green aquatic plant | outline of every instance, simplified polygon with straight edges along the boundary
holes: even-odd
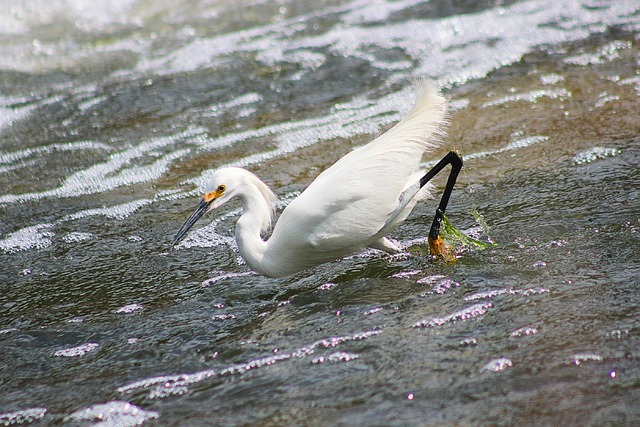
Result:
[[[471,249],[482,250],[495,246],[495,244],[490,237],[485,241],[478,240],[464,233],[454,226],[449,220],[446,215],[443,215],[441,223],[440,233],[437,240],[429,239],[429,253],[436,257],[441,257],[448,262],[455,262],[459,254]],[[485,233],[489,236],[487,225],[477,211],[470,212]]]

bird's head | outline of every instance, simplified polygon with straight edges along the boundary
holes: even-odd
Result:
[[[206,185],[201,199],[195,210],[185,222],[176,235],[172,245],[175,245],[180,242],[197,221],[210,211],[223,205],[237,195],[242,182],[240,169],[234,168],[224,168],[216,171]]]
[[[182,226],[174,238],[173,245],[179,243],[198,220],[211,210],[218,208],[237,196],[245,196],[256,191],[263,196],[262,197],[269,211],[275,200],[275,197],[265,184],[249,171],[240,168],[232,167],[228,167],[217,170],[212,176],[205,187],[203,195],[198,205],[195,210]],[[268,222],[270,223],[271,214],[268,214]]]

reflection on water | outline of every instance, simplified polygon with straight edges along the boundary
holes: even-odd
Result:
[[[638,41],[640,7],[632,2],[485,1],[209,2],[198,1],[14,2],[0,18],[0,253],[4,264],[0,272],[0,424],[50,424],[273,425],[382,425],[533,424],[630,425],[639,418],[638,307],[640,180]],[[233,237],[239,206],[230,206],[170,251],[170,241],[213,170],[224,165],[248,166],[274,188],[284,208],[324,167],[397,122],[413,102],[410,77],[430,76],[451,100],[449,135],[441,152],[424,160],[425,169],[451,148],[461,151],[466,163],[448,213],[456,227],[475,233],[477,212],[487,223],[497,247],[467,251],[453,266],[420,255],[435,206],[422,204],[392,237],[411,252],[389,257],[372,250],[281,280],[266,279],[249,271],[237,252]]]

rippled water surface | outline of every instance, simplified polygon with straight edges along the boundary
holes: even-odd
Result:
[[[308,1],[34,1],[7,2],[0,22],[0,425],[303,425],[634,425],[640,417],[640,116],[640,5],[622,1]],[[170,250],[170,240],[197,202],[204,181],[220,165],[240,165],[255,172],[276,191],[284,208],[323,168],[396,123],[413,103],[412,77],[429,76],[450,100],[448,136],[442,148],[425,160],[425,168],[455,147],[466,161],[447,214],[455,226],[473,235],[480,229],[474,214],[484,221],[496,246],[464,252],[453,265],[426,257],[424,242],[436,203],[421,204],[392,237],[409,251],[396,257],[369,251],[279,280],[253,275],[239,256],[233,238],[239,205],[226,207],[196,228],[178,248]]]

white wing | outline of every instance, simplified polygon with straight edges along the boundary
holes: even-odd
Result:
[[[384,230],[392,229],[400,223],[394,217],[406,217],[415,203],[411,203],[407,212],[402,212],[407,205],[406,197],[402,206],[401,194],[417,181],[416,173],[424,153],[438,146],[445,118],[446,102],[428,83],[422,82],[417,88],[418,94],[416,102],[409,114],[391,129],[368,144],[349,153],[319,175],[298,198],[285,209],[275,227],[272,238],[286,238],[290,247],[302,247],[310,245],[321,252],[332,252],[359,248],[380,237],[375,235]]]

